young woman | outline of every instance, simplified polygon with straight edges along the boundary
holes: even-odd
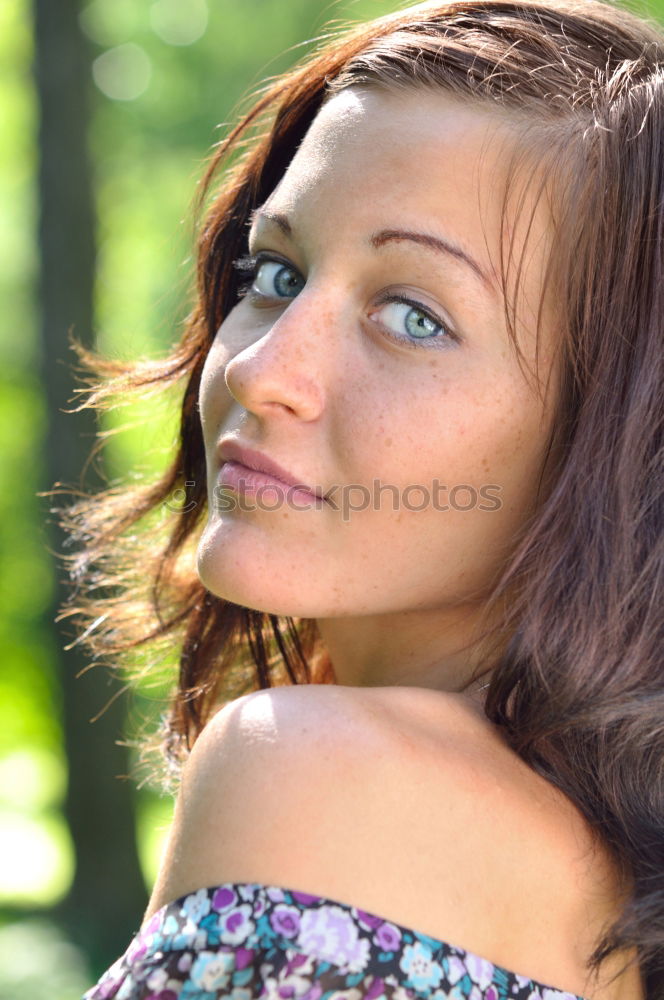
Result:
[[[86,1000],[283,997],[466,1000],[662,1000],[664,996],[664,675],[662,671],[662,322],[664,318],[664,32],[648,19],[595,0],[454,0],[422,3],[338,33],[292,71],[270,82],[215,154],[204,182],[214,194],[199,235],[199,298],[179,345],[168,359],[126,369],[77,348],[98,381],[86,404],[101,407],[116,392],[183,383],[181,441],[171,466],[158,484],[92,497],[69,509],[63,520],[86,547],[71,572],[115,587],[106,605],[93,593],[76,607],[94,652],[115,656],[138,645],[179,641],[181,672],[163,738],[166,760],[182,772],[174,823],[142,929]],[[142,535],[126,530],[158,510],[162,519]],[[152,602],[152,621],[137,614],[141,595]]]

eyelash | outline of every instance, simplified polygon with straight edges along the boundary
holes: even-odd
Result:
[[[386,336],[398,344],[412,346],[417,349],[445,350],[451,347],[450,341],[458,343],[459,338],[439,317],[418,302],[404,295],[394,294],[385,296],[376,305],[384,305],[388,303],[402,303],[421,313],[444,331],[446,336],[417,339],[409,339],[397,336],[383,327]],[[291,269],[297,273],[297,269],[282,259],[259,251],[256,255],[244,255],[234,260],[231,265],[243,275],[248,275],[249,279],[238,287],[237,294],[239,299],[249,297],[250,301],[263,301],[267,296],[251,290],[257,275],[258,269],[263,263],[272,262]]]

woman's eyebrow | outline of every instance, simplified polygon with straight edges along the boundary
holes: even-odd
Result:
[[[369,244],[376,249],[390,242],[397,241],[409,241],[439,253],[443,253],[467,265],[490,293],[497,297],[498,293],[496,287],[486,272],[473,257],[450,240],[429,234],[399,229],[383,229],[369,237]],[[272,212],[265,209],[257,208],[250,213],[250,226],[252,231],[255,224],[261,222],[276,225],[290,239],[293,235],[293,228],[287,216],[282,213]]]

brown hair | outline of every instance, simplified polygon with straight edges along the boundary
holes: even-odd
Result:
[[[333,683],[333,667],[318,638],[315,620],[283,618],[233,604],[207,592],[196,575],[192,555],[207,505],[205,459],[196,403],[202,366],[215,332],[237,300],[239,278],[232,262],[246,251],[248,215],[271,194],[326,96],[350,85],[439,88],[491,108],[511,123],[543,192],[551,194],[553,238],[545,281],[555,298],[563,368],[551,455],[555,462],[549,490],[515,546],[486,607],[501,607],[501,631],[510,637],[492,668],[484,712],[503,729],[516,754],[571,798],[614,854],[631,887],[622,912],[589,959],[593,971],[616,949],[637,947],[649,1000],[664,999],[664,673],[662,667],[662,325],[664,321],[664,33],[654,21],[597,0],[455,0],[422,3],[327,36],[300,65],[265,84],[210,160],[197,202],[200,211],[222,168],[225,172],[199,229],[198,297],[179,342],[167,359],[129,363],[113,361],[74,345],[90,375],[83,406],[107,409],[115,396],[183,387],[180,440],[174,460],[156,483],[113,487],[57,512],[79,550],[67,558],[74,587],[63,616],[73,616],[94,658],[130,663],[138,647],[147,651],[147,672],[156,667],[160,651],[178,641],[179,679],[161,735],[164,758],[175,770],[222,699],[279,683]],[[518,348],[506,296],[505,315],[510,337]],[[185,500],[174,510],[177,490]]]

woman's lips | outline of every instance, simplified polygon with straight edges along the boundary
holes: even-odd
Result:
[[[295,503],[296,509],[312,506],[321,507],[325,505],[325,500],[303,487],[291,486],[268,474],[254,470],[234,460],[226,460],[221,467],[218,480],[219,484],[233,489],[243,494],[253,496],[260,490],[260,500],[265,500],[267,509],[276,509],[274,502],[275,497],[289,503]]]

